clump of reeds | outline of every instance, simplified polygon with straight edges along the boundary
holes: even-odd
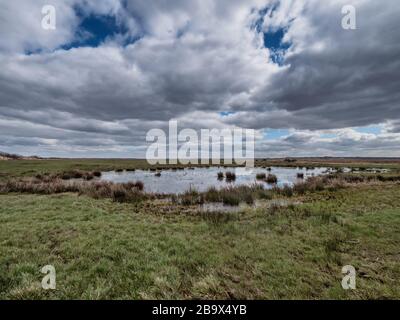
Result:
[[[278,179],[276,175],[272,174],[268,174],[268,175],[265,180],[268,184],[276,184],[278,181]]]
[[[143,191],[144,189],[144,183],[141,181],[135,181],[137,182],[133,182],[129,183],[132,187],[138,189],[136,190]]]
[[[20,193],[43,194],[53,194],[69,192],[79,193],[81,195],[86,195],[97,199],[104,198],[110,198],[114,201],[122,202],[142,200],[150,196],[143,193],[144,185],[141,181],[118,184],[112,182],[100,181],[87,181],[94,179],[87,178],[77,181],[67,181],[61,178],[57,175],[51,176],[40,176],[28,178],[14,179],[3,182],[0,183],[0,193],[8,193],[13,192]],[[84,177],[90,177],[88,174]]]
[[[259,173],[256,175],[256,179],[259,180],[265,180],[266,178],[266,173]]]
[[[5,193],[16,192],[21,193],[44,194],[51,194],[67,192],[79,192],[79,184],[71,182],[67,182],[61,179],[57,178],[53,178],[50,182],[41,180],[36,178],[25,178],[20,180],[11,180],[1,183],[0,184],[0,193]]]
[[[99,171],[94,171],[93,174],[94,177],[101,177],[102,173]]]
[[[248,186],[231,186],[218,190],[213,187],[209,188],[204,194],[204,201],[207,202],[222,203],[226,205],[237,206],[242,202],[251,205],[254,203],[255,198],[259,196],[264,191],[262,187],[258,185]]]
[[[274,187],[274,189],[273,189],[275,193],[282,195],[286,197],[292,197],[294,193],[293,187],[290,186],[286,184],[284,186],[279,188],[280,187]]]
[[[96,171],[90,172],[92,171],[72,170],[68,170],[70,171],[64,171],[60,173],[52,174],[43,174],[45,175],[39,174],[34,177],[43,181],[55,179],[69,180],[74,179],[92,180],[96,177],[100,177],[101,176],[101,172],[100,171]]]
[[[93,180],[94,179],[94,175],[91,173],[86,175],[85,175],[84,179],[87,181]]]
[[[216,203],[221,201],[220,196],[219,190],[218,190],[214,187],[210,187],[204,194],[204,200],[207,202]]]
[[[281,206],[279,204],[275,203],[271,203],[267,210],[267,213],[271,215],[275,215],[281,210]]]
[[[323,191],[325,188],[331,191],[335,191],[345,187],[346,183],[360,183],[365,181],[364,178],[355,176],[351,178],[346,176],[332,174],[330,175],[311,177],[305,181],[297,183],[293,186],[293,191],[297,194],[301,195],[307,192],[314,192]]]
[[[76,170],[71,170],[73,171],[66,171],[56,175],[56,177],[59,177],[64,180],[77,179],[79,179],[83,177],[84,175],[84,173],[80,171]]]
[[[304,179],[304,173],[297,173],[297,178],[300,179]]]
[[[298,183],[296,183],[293,187],[294,192],[301,195],[306,193],[307,192],[313,192],[320,191],[324,190],[325,185],[326,181],[325,183],[320,177],[311,177],[306,181]]]
[[[273,194],[274,194],[273,190],[260,189],[255,192],[255,195],[258,199],[269,200],[273,199]]]
[[[178,197],[178,203],[188,206],[193,205],[197,205],[202,204],[204,203],[204,199],[202,195],[199,194],[196,189],[192,189],[187,191],[186,192]]]
[[[137,188],[135,183],[127,183],[125,184],[114,184],[111,189],[111,197],[114,202],[136,202],[144,200],[146,198],[145,194],[141,193],[139,189]]]
[[[270,190],[264,189],[262,185],[256,184],[249,186],[242,185],[238,186],[230,186],[219,190],[213,187],[202,193],[195,191],[189,191],[183,196],[177,196],[177,198],[181,198],[180,203],[189,205],[198,204],[205,202],[216,202],[228,205],[236,206],[242,203],[253,204],[255,199],[265,199],[270,200],[274,198],[274,195],[279,195],[287,197],[291,197],[295,195],[301,195],[307,192],[317,192],[326,190],[334,191],[346,187],[347,184],[361,183],[372,181],[400,181],[400,176],[358,176],[343,174],[331,174],[327,175],[311,177],[292,186],[286,185],[279,187],[276,186]],[[277,184],[277,176],[270,174],[264,179],[271,184]]]
[[[207,212],[207,211],[201,213],[201,217],[207,222],[211,224],[217,225],[222,223],[226,223],[233,220],[237,220],[238,218],[238,214],[227,212]]]
[[[234,172],[228,171],[225,174],[225,178],[227,182],[232,182],[236,180],[236,174]]]
[[[237,186],[231,185],[222,189],[211,188],[205,192],[200,193],[195,190],[191,190],[182,195],[176,196],[177,202],[186,205],[197,205],[206,202],[216,202],[236,206],[242,203],[252,204],[255,199],[272,199],[277,195],[288,197],[326,190],[335,191],[353,184],[373,182],[400,182],[400,175],[363,175],[333,173],[321,176],[311,177],[292,186],[275,187],[270,190],[265,190],[262,185],[256,183],[251,186]],[[73,192],[99,199],[108,198],[118,202],[131,202],[149,199],[156,196],[143,193],[144,186],[141,181],[118,184],[111,182],[101,181],[93,178],[99,176],[94,172],[86,172],[78,170],[73,170],[54,174],[38,174],[34,177],[27,177],[0,181],[0,193],[7,193],[14,192],[18,193],[49,194],[68,192]],[[269,173],[265,180],[272,184],[277,184],[277,177]],[[227,180],[231,179],[231,174],[226,172]]]
[[[226,205],[235,206],[239,206],[240,202],[240,198],[238,197],[236,193],[231,192],[227,191],[229,192],[223,192],[221,195],[221,199],[223,204]]]

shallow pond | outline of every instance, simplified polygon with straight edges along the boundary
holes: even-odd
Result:
[[[297,173],[303,173],[305,179],[312,176],[324,174],[331,169],[325,168],[316,168],[307,170],[303,168],[272,167],[270,172],[263,168],[255,168],[248,172],[243,169],[211,167],[207,168],[186,168],[183,170],[163,170],[158,172],[161,176],[156,176],[157,172],[146,170],[127,171],[119,172],[111,171],[102,173],[102,180],[120,183],[141,180],[144,184],[144,188],[145,192],[162,194],[179,194],[191,189],[194,189],[201,192],[205,191],[211,187],[221,188],[230,186],[249,185],[256,183],[262,184],[266,189],[274,186],[262,181],[256,179],[257,173],[273,174],[277,176],[278,180],[278,186],[291,185],[301,180],[297,178]],[[224,179],[218,180],[218,172],[227,172],[229,171],[237,173],[235,182],[228,182]]]

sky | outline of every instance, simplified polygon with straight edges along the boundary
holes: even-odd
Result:
[[[396,0],[373,1],[369,0],[156,0],[1,0],[0,5],[0,151],[28,155],[63,157],[144,157],[148,145],[146,133],[153,128],[167,129],[169,120],[177,120],[179,129],[247,128],[256,130],[256,157],[320,156],[400,157],[400,3]],[[342,29],[342,8],[346,4],[356,8],[356,30]],[[53,5],[56,10],[56,30],[42,29],[43,5]]]

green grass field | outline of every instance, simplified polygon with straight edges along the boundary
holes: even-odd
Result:
[[[281,207],[269,206],[267,201],[256,208],[248,207],[237,213],[200,214],[195,206],[185,207],[161,200],[145,201],[134,203],[117,203],[107,199],[97,200],[71,193],[48,195],[21,194],[13,193],[0,195],[0,298],[5,299],[224,299],[400,299],[400,183],[386,183],[382,184],[363,184],[334,191],[325,190],[288,199],[289,203],[300,203]],[[145,165],[131,161],[81,160],[45,161],[2,161],[0,165],[3,178],[45,172],[52,172],[79,167],[84,170]],[[40,285],[43,275],[39,269],[48,264],[56,266],[57,290],[43,290]],[[341,286],[343,265],[353,265],[357,272],[357,290],[343,290]]]

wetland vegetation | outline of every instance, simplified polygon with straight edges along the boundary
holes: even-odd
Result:
[[[109,171],[134,172],[149,168],[142,160],[22,160],[0,161],[0,297],[7,299],[177,299],[195,298],[228,299],[296,299],[366,299],[399,298],[400,193],[400,167],[398,162],[355,161],[285,162],[280,163],[295,168],[334,168],[331,172],[318,176],[304,176],[291,185],[273,182],[270,188],[257,183],[246,185],[230,183],[221,188],[210,187],[204,191],[192,189],[180,194],[146,193],[146,185],[140,181],[119,183],[101,180],[103,173]],[[40,286],[42,266],[53,264],[57,271],[57,290],[44,292]],[[357,269],[357,290],[346,291],[341,288],[342,266],[351,264]],[[268,179],[278,164],[271,161],[257,160],[256,165],[266,176],[253,175],[254,181]],[[167,172],[184,172],[189,169],[176,166],[174,171],[161,166],[151,173],[154,179],[162,179]],[[218,171],[234,173],[234,168],[219,168],[213,176],[213,181],[218,181]],[[154,177],[160,171],[162,177]]]

